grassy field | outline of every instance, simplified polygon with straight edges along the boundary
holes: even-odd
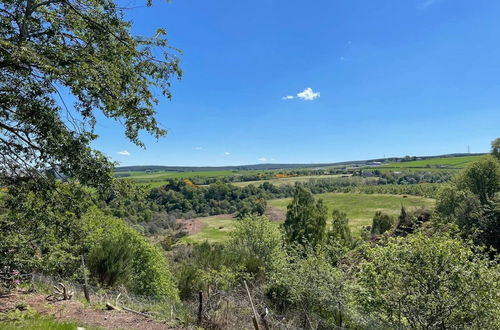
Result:
[[[226,216],[221,217],[219,216],[212,216],[208,217],[198,218],[193,221],[201,221],[201,231],[191,235],[183,237],[180,242],[192,243],[208,241],[211,242],[222,242],[226,241],[229,237],[228,233],[235,229],[235,219],[229,218]]]
[[[420,207],[433,207],[435,200],[417,196],[408,196],[405,198],[401,195],[373,194],[337,193],[326,193],[315,195],[316,198],[322,198],[328,208],[329,216],[334,208],[338,209],[346,213],[349,217],[351,230],[355,235],[359,235],[362,226],[371,225],[372,219],[376,211],[381,211],[394,216],[398,216],[402,205],[403,205],[409,210]],[[228,233],[235,229],[236,219],[232,219],[227,216],[214,216],[198,218],[195,221],[201,221],[201,230],[194,234],[183,237],[180,242],[191,243],[199,243],[204,241],[215,242],[225,242],[229,237]],[[268,201],[268,205],[279,209],[286,213],[286,207],[291,201],[290,197],[285,199],[277,199]]]
[[[246,171],[235,171],[227,170],[225,171],[210,171],[176,172],[172,171],[150,172],[150,173],[134,171],[118,172],[117,173],[121,178],[124,174],[123,178],[129,179],[138,184],[151,186],[152,188],[164,185],[167,179],[184,178],[207,177],[220,177],[240,175],[251,174],[259,173],[261,171],[254,171],[250,170]]]
[[[419,169],[434,170],[447,169],[458,170],[463,168],[467,166],[471,162],[479,160],[482,156],[475,155],[475,156],[452,157],[436,158],[425,160],[418,160],[414,161],[393,163],[377,167],[377,169],[407,170],[412,169]]]
[[[310,176],[289,177],[287,178],[279,178],[255,181],[237,182],[231,184],[238,186],[243,187],[247,186],[251,184],[258,186],[264,182],[268,182],[274,185],[281,186],[281,185],[290,184],[292,185],[297,182],[306,182],[312,179],[324,179],[340,177],[344,175],[312,175]]]
[[[376,211],[381,211],[391,215],[398,216],[402,205],[409,209],[420,207],[431,207],[435,204],[433,199],[415,196],[408,196],[405,198],[401,195],[371,194],[339,193],[327,193],[315,195],[316,198],[322,198],[328,208],[329,216],[334,208],[345,212],[348,216],[351,229],[354,233],[360,233],[362,226],[371,225],[372,219]],[[268,202],[269,206],[278,208],[284,211],[291,200],[289,197],[285,199],[276,199]]]

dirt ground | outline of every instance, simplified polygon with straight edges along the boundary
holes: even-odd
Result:
[[[177,223],[180,229],[186,231],[190,235],[196,234],[202,230],[203,224],[201,220],[205,218],[194,218],[192,219],[177,219]],[[232,214],[224,214],[220,215],[212,216],[221,219],[231,219],[235,216]]]
[[[286,213],[282,210],[278,208],[274,207],[268,207],[265,213],[265,214],[270,220],[280,222],[284,221],[286,218]]]
[[[82,327],[89,326],[98,327],[106,329],[138,329],[145,330],[174,329],[165,324],[139,315],[124,311],[118,311],[114,310],[110,311],[89,307],[77,301],[63,301],[51,302],[46,299],[46,295],[38,294],[33,294],[20,291],[6,297],[0,297],[0,313],[6,312],[15,309],[16,304],[24,302],[39,313],[43,315],[51,316],[60,321],[70,321],[80,323]]]

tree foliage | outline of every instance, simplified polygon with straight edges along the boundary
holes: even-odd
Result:
[[[88,252],[89,267],[93,276],[99,280],[101,284],[112,286],[119,283],[126,284],[126,287],[136,294],[160,300],[176,301],[178,297],[178,291],[175,285],[167,260],[159,247],[154,245],[127,224],[123,220],[107,216],[95,208],[91,208],[82,219],[84,224],[85,240],[82,244]]]
[[[495,140],[491,142],[491,152],[493,156],[500,160],[500,138],[496,138]]]
[[[316,201],[314,197],[310,191],[300,186],[295,186],[292,201],[287,207],[287,212],[284,226],[287,237],[290,242],[306,245],[316,246],[322,243],[326,235],[326,229],[327,209],[324,205],[321,199]]]
[[[285,242],[283,234],[276,223],[272,223],[268,218],[261,216],[249,216],[237,222],[235,230],[231,233],[231,237],[228,246],[229,250],[242,258],[251,258],[257,261],[258,267],[263,271],[270,271],[276,259],[281,258],[284,252],[284,246]]]
[[[131,34],[131,23],[123,19],[123,12],[113,0],[8,0],[0,2],[0,174],[7,176],[19,175],[24,177],[47,172],[58,173],[77,178],[84,184],[105,185],[111,176],[111,165],[103,155],[88,146],[96,136],[94,130],[97,112],[123,123],[125,134],[132,142],[140,145],[139,132],[144,130],[157,137],[162,136],[165,132],[155,120],[155,105],[158,101],[151,90],[157,87],[167,98],[172,97],[169,90],[171,77],[180,77],[181,73],[175,53],[168,45],[164,30],[159,29],[153,38],[145,38]]]
[[[366,325],[371,323],[370,327],[388,327],[420,329],[433,329],[474,328],[489,329],[498,328],[500,320],[499,277],[500,272],[496,263],[485,260],[479,254],[474,254],[471,248],[458,240],[445,237],[428,237],[418,234],[393,240],[386,246],[381,246],[368,250],[367,260],[359,265],[356,275],[357,290],[352,291],[353,298],[358,305],[360,314],[364,316]]]
[[[454,178],[450,184],[445,186],[440,190],[437,201],[436,210],[441,218],[449,222],[456,223],[466,237],[473,239],[476,244],[483,244],[498,251],[500,248],[500,196],[500,161],[491,156],[485,156],[484,158],[471,164]]]
[[[392,228],[394,221],[394,220],[390,215],[380,212],[382,211],[377,211],[374,216],[372,220],[371,234],[374,235],[379,235],[384,233]]]

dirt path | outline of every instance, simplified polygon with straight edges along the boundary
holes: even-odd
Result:
[[[85,305],[77,301],[65,301],[51,302],[46,300],[46,295],[36,294],[29,294],[21,291],[7,297],[0,298],[0,313],[6,312],[15,309],[17,304],[21,303],[25,303],[42,315],[53,316],[56,320],[63,321],[70,321],[80,323],[82,327],[89,326],[98,327],[106,329],[137,329],[146,330],[174,329],[163,323],[151,320],[145,317],[128,312],[122,311],[111,311],[92,308]]]

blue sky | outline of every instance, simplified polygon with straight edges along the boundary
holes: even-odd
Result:
[[[100,137],[93,145],[123,165],[153,164],[166,165],[230,165],[266,162],[293,163],[314,163],[410,155],[431,155],[466,151],[469,144],[472,152],[487,152],[490,141],[500,135],[500,1],[482,0],[321,0],[310,1],[282,0],[241,1],[229,0],[172,0],[170,4],[157,0],[152,8],[141,7],[143,0],[119,2],[139,6],[126,14],[134,23],[134,33],[151,36],[158,27],[166,27],[170,43],[183,51],[181,62],[184,75],[181,81],[173,81],[173,101],[162,100],[158,107],[158,121],[170,132],[159,141],[143,134],[147,149],[142,149],[127,141],[120,126],[110,121],[101,121],[96,128]]]

